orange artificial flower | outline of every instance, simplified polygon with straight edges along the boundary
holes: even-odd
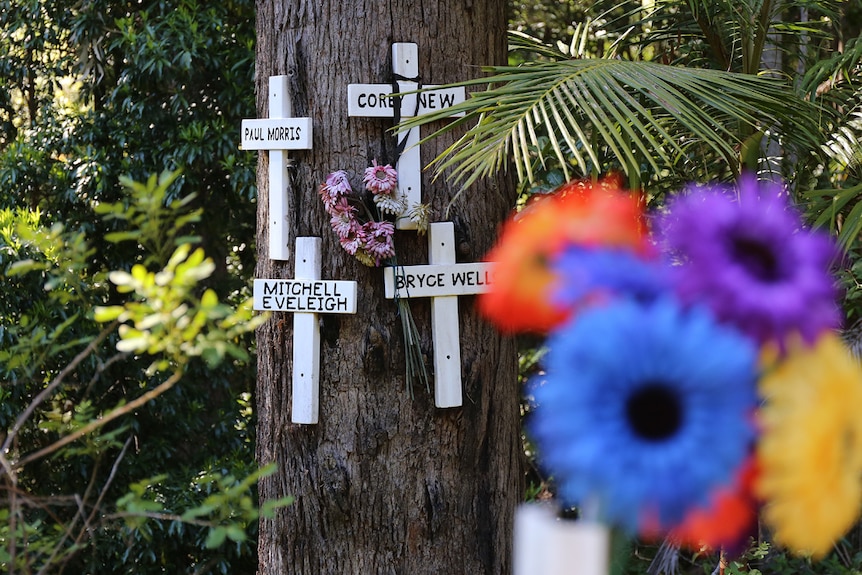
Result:
[[[552,265],[554,259],[566,246],[629,248],[640,254],[648,252],[642,206],[638,196],[621,190],[619,178],[607,178],[598,182],[575,181],[564,184],[552,194],[539,197],[506,221],[496,246],[486,255],[486,260],[494,263],[494,282],[491,291],[480,296],[478,301],[480,312],[502,331],[509,333],[524,332],[545,333],[569,318],[572,309],[554,305],[551,298],[556,280]]]
[[[670,532],[668,538],[676,544],[696,550],[704,548],[714,551],[721,548],[734,549],[745,543],[744,539],[755,524],[757,517],[757,505],[753,492],[754,483],[758,473],[756,460],[752,457],[742,465],[735,478],[733,485],[718,489],[712,496],[708,507],[695,509],[687,515],[684,521]]]

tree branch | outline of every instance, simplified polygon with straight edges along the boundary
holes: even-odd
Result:
[[[181,378],[182,372],[178,370],[171,375],[168,379],[158,386],[129,403],[117,408],[101,418],[93,421],[78,430],[63,437],[54,443],[24,457],[13,464],[13,469],[18,470],[28,463],[45,456],[101,427],[115,419],[134,410],[170,389]]]
[[[94,518],[97,513],[107,491],[112,483],[120,464],[124,457],[132,441],[131,435],[126,441],[120,453],[114,462],[108,477],[90,513],[84,520],[84,524],[75,539],[72,545],[78,546],[86,533],[92,530],[91,525]],[[36,574],[39,575],[45,573],[60,550],[62,545],[69,536],[69,530],[55,547],[50,558]],[[80,513],[76,515],[70,529],[73,528],[79,517],[85,516],[82,508]],[[58,573],[62,574],[67,563],[67,559],[60,568]],[[85,501],[87,498],[87,494],[85,494]]]
[[[12,442],[17,434],[39,405],[46,400],[74,369],[85,359],[94,352],[97,347],[114,329],[118,322],[114,321],[108,326],[79,353],[31,402],[23,412],[19,415],[0,448],[0,455],[7,453]],[[3,465],[7,473],[11,472]]]

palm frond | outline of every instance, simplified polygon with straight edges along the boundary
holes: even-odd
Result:
[[[635,21],[642,32],[633,36],[631,41],[643,48],[650,47],[650,53],[665,63],[682,63],[686,65],[750,73],[756,73],[762,65],[761,57],[764,49],[785,51],[783,38],[790,40],[789,44],[795,47],[797,38],[804,35],[811,44],[831,37],[830,23],[838,17],[841,0],[655,0],[648,3],[641,3],[633,10],[608,23],[606,29],[609,34]],[[813,18],[796,21],[792,19],[801,13],[812,14]]]
[[[807,71],[801,82],[801,91],[812,99],[825,96],[829,97],[836,87],[848,87],[852,90],[857,90],[856,81],[858,75],[854,72],[862,66],[862,36],[848,40],[843,51],[834,53],[831,57],[819,61]],[[842,102],[845,94],[839,94],[838,103]]]
[[[554,60],[558,60],[565,57],[565,53],[556,48],[546,45],[539,39],[519,31],[509,31],[508,36],[508,46],[509,52],[517,52],[522,51],[534,57],[537,56]]]
[[[616,166],[629,175],[644,167],[655,173],[698,159],[692,156],[705,149],[723,158],[729,165],[739,165],[738,146],[747,135],[764,128],[783,131],[786,138],[809,148],[818,140],[816,106],[797,98],[790,86],[778,80],[724,72],[609,59],[580,59],[559,61],[535,62],[516,67],[490,68],[491,76],[457,84],[487,87],[473,93],[465,102],[438,112],[401,121],[397,129],[404,130],[464,112],[464,116],[425,138],[430,139],[463,124],[471,128],[434,161],[438,174],[451,169],[450,178],[466,187],[477,179],[506,167],[511,153],[520,179],[533,181],[532,155],[541,154],[540,138],[547,137],[553,144],[553,154],[569,178],[574,170],[582,175]]]

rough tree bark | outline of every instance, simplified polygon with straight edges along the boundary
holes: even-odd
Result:
[[[259,117],[267,117],[267,84],[269,75],[289,74],[294,116],[310,116],[314,123],[314,150],[292,153],[295,164],[289,191],[291,235],[323,237],[322,278],[358,281],[357,315],[321,315],[321,367],[320,424],[308,426],[290,424],[292,323],[289,315],[276,313],[258,333],[257,452],[259,463],[278,462],[278,472],[260,483],[261,501],[293,494],[297,502],[260,524],[260,574],[455,574],[506,573],[511,571],[511,526],[515,506],[523,494],[515,343],[501,337],[476,315],[473,297],[459,298],[464,407],[436,410],[432,395],[419,388],[413,401],[405,391],[404,352],[395,303],[384,298],[382,270],[365,267],[341,250],[315,191],[328,173],[340,168],[360,172],[374,160],[393,163],[395,147],[389,119],[347,117],[347,84],[392,81],[390,50],[393,41],[419,44],[421,81],[440,84],[478,76],[482,65],[506,63],[505,3],[495,0],[257,0],[257,100]],[[447,218],[455,222],[458,261],[479,261],[495,240],[497,228],[513,203],[514,187],[507,176],[474,184],[453,206]],[[269,261],[267,156],[262,152],[259,166],[258,259],[256,278],[291,278],[294,262]],[[427,264],[427,240],[408,230],[395,234],[399,264]],[[432,204],[438,221],[456,190],[442,179],[433,182],[427,173],[423,181],[423,200]],[[426,356],[431,357],[430,307],[427,301],[411,301]],[[455,135],[422,146],[423,164],[432,160]]]

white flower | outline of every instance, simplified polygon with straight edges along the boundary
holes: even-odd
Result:
[[[406,197],[403,195],[396,197],[384,194],[376,194],[373,199],[378,208],[382,212],[397,215],[401,214],[406,208]]]

